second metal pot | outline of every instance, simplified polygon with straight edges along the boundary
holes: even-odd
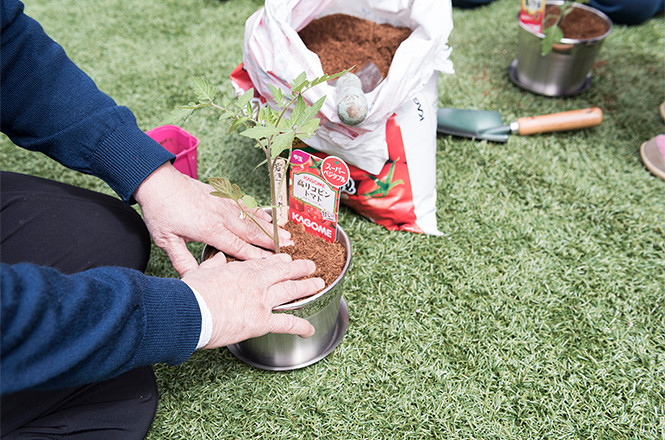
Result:
[[[597,37],[583,40],[564,38],[560,44],[556,44],[551,52],[545,56],[541,55],[541,44],[544,34],[531,31],[520,22],[518,55],[509,68],[510,77],[513,82],[524,89],[547,96],[570,96],[583,92],[591,85],[591,73],[594,61],[605,38],[612,32],[613,24],[609,17],[597,9],[581,4],[575,4],[574,8],[581,8],[599,16],[608,23],[609,27],[605,33]],[[547,5],[561,5],[563,1],[550,1]]]

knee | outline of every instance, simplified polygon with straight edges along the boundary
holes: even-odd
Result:
[[[495,0],[452,0],[452,5],[453,7],[464,8],[473,8],[489,4],[490,3]]]
[[[151,427],[158,407],[158,394],[155,376],[150,366],[136,368],[111,379],[82,387],[48,390],[28,390],[2,396],[2,439],[37,438],[77,438],[113,440],[144,439]]]
[[[610,17],[614,23],[620,24],[633,25],[641,24],[659,12],[663,11],[665,0],[590,0],[589,5],[603,12]]]
[[[144,271],[149,258],[151,243],[148,231],[140,215],[132,208],[113,197],[62,183],[23,174],[0,172],[2,209],[0,237],[3,246],[2,261],[11,264],[26,262],[53,267],[65,273],[72,273],[100,266],[122,266]]]

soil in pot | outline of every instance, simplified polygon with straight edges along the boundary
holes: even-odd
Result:
[[[328,242],[307,232],[302,224],[291,222],[290,221],[283,227],[292,234],[291,235],[294,245],[290,246],[282,246],[281,251],[290,255],[294,260],[299,259],[305,259],[313,261],[316,265],[316,270],[312,276],[321,278],[326,282],[326,287],[333,283],[341,274],[346,261],[346,249],[338,242]]]
[[[564,17],[559,25],[565,38],[581,40],[590,39],[601,36],[609,30],[609,24],[599,16],[582,8],[573,8],[568,15]],[[560,9],[559,5],[547,5],[545,17],[549,17],[545,22],[544,27],[548,27],[552,25],[559,13]]]
[[[346,262],[346,250],[342,244],[338,242],[330,242],[306,232],[303,225],[289,221],[283,228],[291,233],[291,238],[294,244],[290,246],[281,246],[281,252],[288,254],[294,259],[307,259],[313,261],[316,266],[316,271],[309,277],[319,277],[324,280],[326,288],[332,284],[342,273]],[[204,254],[203,258],[208,259],[220,251],[211,247]],[[227,256],[227,262],[237,261],[234,257]]]
[[[375,64],[384,78],[386,77],[396,51],[399,46],[411,33],[411,29],[404,27],[396,27],[390,24],[378,24],[368,20],[344,14],[332,14],[312,21],[298,33],[300,37],[309,50],[317,54],[321,61],[324,73],[332,73],[341,71],[353,66],[357,66],[351,71],[356,72],[367,62],[371,62]]]

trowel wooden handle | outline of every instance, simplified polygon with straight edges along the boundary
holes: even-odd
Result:
[[[603,115],[601,109],[597,107],[563,112],[545,115],[521,118],[516,121],[518,125],[518,133],[522,135],[526,135],[538,133],[571,130],[596,126],[601,124]]]

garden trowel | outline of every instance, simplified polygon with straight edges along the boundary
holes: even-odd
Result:
[[[544,115],[520,118],[507,125],[504,124],[501,116],[497,111],[483,110],[468,110],[449,108],[439,108],[437,112],[437,132],[463,137],[496,142],[506,142],[510,134],[529,135],[539,133],[571,130],[596,126],[602,122],[602,112],[599,107],[589,108]]]

